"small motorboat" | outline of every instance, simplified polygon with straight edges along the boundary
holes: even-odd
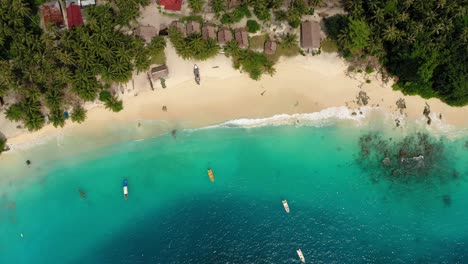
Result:
[[[199,69],[197,65],[195,63],[194,68],[194,72],[195,80],[198,85],[200,85],[200,78]]]
[[[214,175],[212,169],[208,169],[207,172],[209,177],[212,183],[213,181],[214,183]]]
[[[302,263],[305,263],[305,259],[303,254],[301,250],[302,249],[297,249],[296,251],[298,255],[300,260],[301,260]]]
[[[123,182],[123,192],[125,200],[127,200],[128,196],[128,182],[129,181],[125,180]]]
[[[283,205],[286,212],[289,213],[290,211],[288,204],[286,200],[282,200]]]

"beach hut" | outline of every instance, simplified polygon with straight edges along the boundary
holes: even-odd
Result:
[[[202,29],[202,36],[204,40],[212,39],[214,40],[216,39],[216,35],[214,26],[212,25],[204,25]]]
[[[150,43],[152,39],[156,36],[157,36],[157,32],[155,28],[151,26],[147,25],[149,26],[140,26],[136,28],[134,32],[136,36],[138,36],[142,38],[145,42],[146,44]]]
[[[200,26],[201,28],[201,26],[199,22],[195,21],[189,21],[187,24],[186,28],[187,36],[189,36],[193,34],[200,34],[201,32]]]
[[[153,80],[158,80],[161,78],[167,78],[169,74],[168,67],[165,65],[159,65],[161,66],[152,67],[150,71],[150,75]]]
[[[154,90],[155,85],[153,84],[160,79],[162,87],[165,88],[165,80],[169,75],[168,67],[165,65],[161,65],[153,67],[152,67],[148,73],[148,78],[150,82],[151,88]]]
[[[243,28],[239,28],[235,30],[235,39],[241,49],[244,49],[248,47],[248,36],[246,30]]]
[[[184,24],[185,23],[183,23],[179,21],[173,21],[170,25],[170,27],[174,27],[181,33],[183,37],[186,37],[186,28]]]
[[[175,12],[181,11],[182,5],[183,0],[158,0],[158,5],[162,6],[166,11],[170,11]]]
[[[229,29],[225,28],[223,28],[219,30],[217,35],[218,39],[218,43],[221,44],[225,44],[230,41],[232,40],[232,33]]]
[[[41,11],[42,18],[44,22],[44,24],[48,24],[50,23],[55,24],[55,25],[60,27],[64,26],[64,22],[63,15],[61,9],[60,4],[57,0],[55,1],[51,1],[43,4],[40,9]]]
[[[303,49],[310,50],[314,52],[319,50],[320,46],[321,39],[320,32],[320,26],[318,22],[306,21],[301,24],[301,46]]]
[[[267,40],[264,47],[264,53],[268,55],[272,55],[275,54],[277,47],[277,43],[275,41]]]

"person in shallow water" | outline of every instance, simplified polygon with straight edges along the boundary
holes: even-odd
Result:
[[[31,165],[31,161],[29,160],[27,160],[26,163],[29,167]]]

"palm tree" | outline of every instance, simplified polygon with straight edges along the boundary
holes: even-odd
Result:
[[[60,108],[62,104],[64,96],[63,91],[59,88],[52,88],[48,90],[45,96],[47,106],[52,110]]]
[[[293,48],[298,46],[298,38],[296,34],[288,33],[282,37],[280,45],[284,48],[289,49],[289,48]]]
[[[28,5],[21,0],[12,0],[12,12],[13,12],[17,15],[22,17],[27,16],[30,12]]]
[[[26,116],[24,120],[24,123],[26,127],[29,131],[34,131],[38,130],[43,127],[45,123],[45,119],[43,115],[39,112],[34,112]]]
[[[57,109],[53,109],[51,113],[50,114],[50,120],[54,126],[55,127],[59,127],[57,126],[63,127],[65,124],[65,119],[64,112],[62,109],[58,108]]]
[[[401,39],[401,34],[399,30],[393,25],[391,25],[385,29],[383,33],[383,39],[392,42],[394,42],[400,39]]]
[[[18,121],[22,120],[24,116],[24,112],[23,107],[21,103],[15,103],[9,107],[5,113],[6,118],[9,120],[18,122]]]
[[[79,104],[74,107],[72,112],[71,115],[71,119],[73,122],[82,123],[86,118],[86,110]]]

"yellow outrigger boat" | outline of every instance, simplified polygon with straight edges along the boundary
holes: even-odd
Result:
[[[209,179],[210,177],[211,182],[214,182],[214,175],[212,169],[208,169],[207,174],[208,172]]]

